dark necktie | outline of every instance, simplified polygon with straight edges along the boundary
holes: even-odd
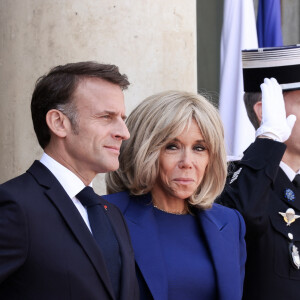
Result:
[[[109,220],[105,212],[103,207],[100,203],[99,197],[94,191],[91,187],[87,186],[79,193],[76,196],[87,210],[89,222],[90,224],[92,233],[103,255],[117,300],[119,296],[120,283],[121,261],[119,249],[119,245],[112,228]]]
[[[300,187],[300,174],[297,174],[292,182],[296,187]]]

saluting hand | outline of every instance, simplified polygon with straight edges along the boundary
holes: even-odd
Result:
[[[264,83],[260,85],[262,93],[262,121],[260,126],[256,132],[256,137],[262,135],[270,138],[280,142],[284,142],[288,139],[290,135],[296,120],[296,116],[292,114],[286,117],[286,113],[283,95],[282,90],[280,86],[275,78],[265,78]]]

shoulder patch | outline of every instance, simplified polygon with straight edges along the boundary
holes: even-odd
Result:
[[[240,168],[236,171],[234,172],[232,177],[229,183],[230,184],[232,184],[238,177],[242,169],[242,167]]]

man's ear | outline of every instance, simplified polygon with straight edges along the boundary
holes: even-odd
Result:
[[[262,103],[263,102],[259,101],[255,103],[253,107],[253,109],[259,121],[260,124],[262,120]]]
[[[51,132],[57,136],[62,138],[66,137],[67,134],[71,128],[71,125],[69,119],[61,112],[55,109],[54,109],[47,111],[46,118],[46,122]]]

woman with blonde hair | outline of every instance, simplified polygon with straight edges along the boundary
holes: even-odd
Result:
[[[126,122],[131,135],[130,139],[123,142],[120,153],[120,169],[110,173],[106,176],[108,194],[104,198],[118,206],[124,215],[129,229],[135,254],[137,275],[140,287],[141,299],[170,300],[189,299],[222,300],[241,300],[244,275],[244,265],[246,257],[244,240],[245,228],[243,219],[237,211],[213,203],[224,187],[227,172],[226,155],[224,145],[223,127],[216,108],[201,95],[177,91],[167,91],[152,96],[146,99],[133,110]]]

